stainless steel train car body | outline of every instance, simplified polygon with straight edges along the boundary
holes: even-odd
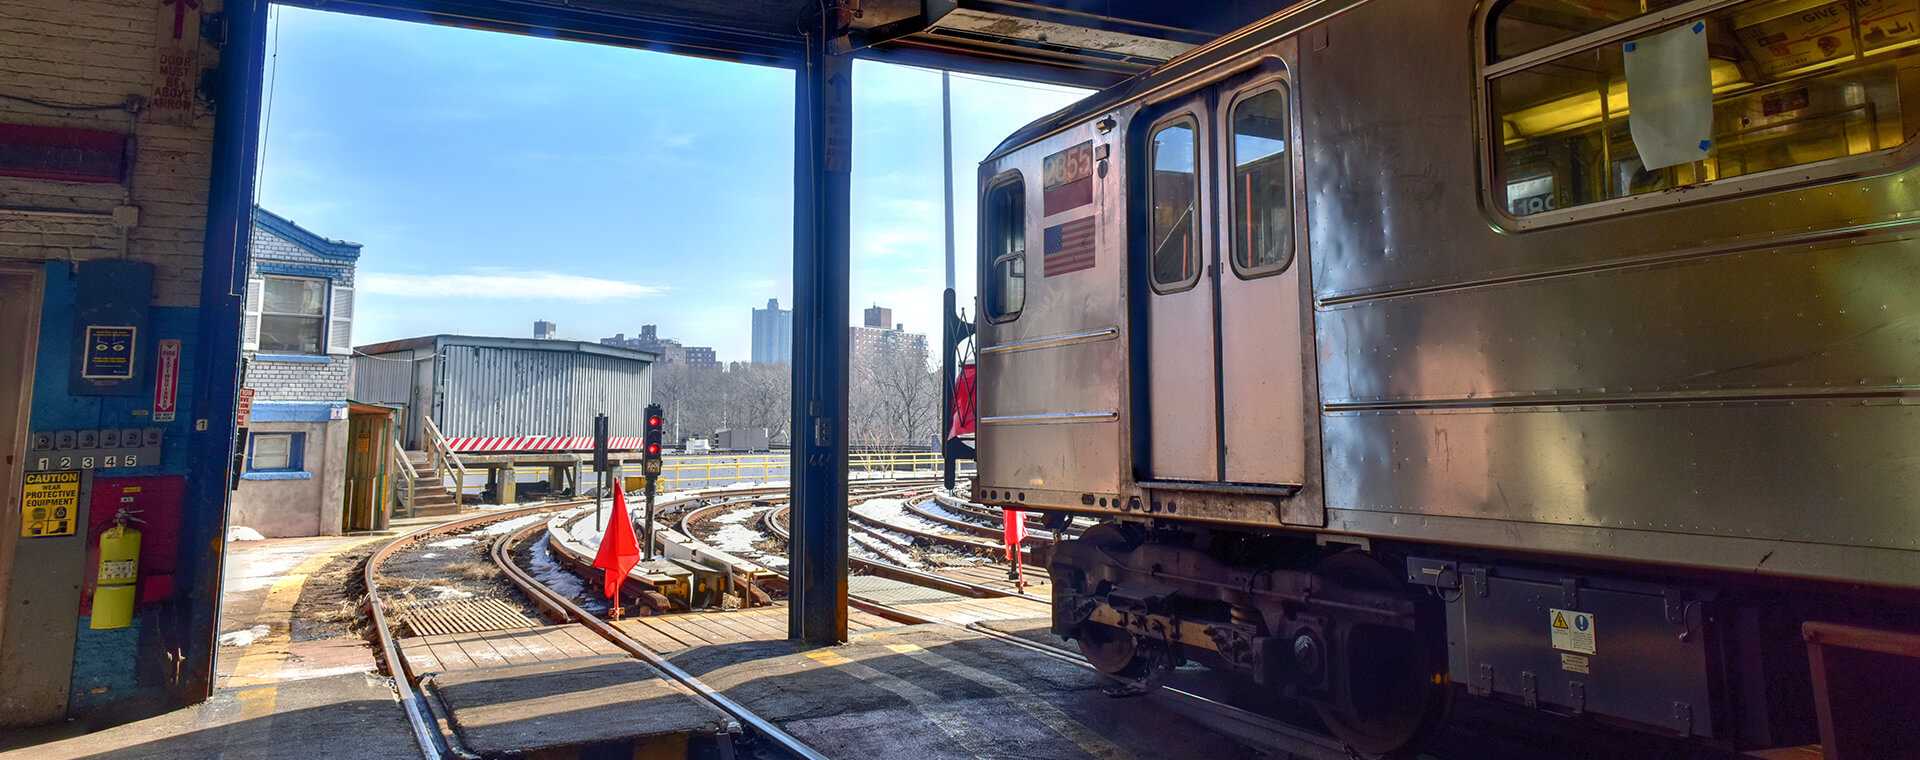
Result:
[[[1435,543],[1908,588],[1920,587],[1920,179],[1915,140],[1893,149],[1515,219],[1493,200],[1481,26],[1488,8],[1466,0],[1418,2],[1306,2],[1017,133],[981,165],[982,187],[1012,171],[1026,178],[1027,300],[1013,319],[979,319],[981,432],[976,498],[994,504]],[[1200,91],[1227,103],[1219,85],[1276,60],[1293,97],[1297,312],[1268,307],[1252,325],[1235,322],[1227,273],[1220,300],[1186,309],[1140,283],[1127,179],[1140,169],[1140,131]],[[1041,215],[1043,158],[1088,140],[1107,151],[1094,183],[1095,266],[1044,277],[1042,230],[1067,218]],[[1205,389],[1248,355],[1294,361],[1302,379]],[[1296,432],[1249,447],[1214,448],[1233,424],[1283,429],[1292,405],[1309,410]],[[1230,462],[1298,463],[1298,480],[1231,477]],[[1220,140],[1213,108],[1195,108],[1201,134]],[[1667,12],[1674,19],[1728,5],[1700,0]],[[1207,263],[1223,265],[1219,245],[1201,230]],[[1218,220],[1208,191],[1200,215]]]

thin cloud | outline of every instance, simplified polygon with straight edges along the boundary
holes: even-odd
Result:
[[[358,275],[358,286],[364,293],[422,298],[439,298],[597,302],[638,299],[661,295],[669,290],[666,286],[648,285],[604,278],[543,271],[478,268],[459,273],[441,275],[365,272]]]

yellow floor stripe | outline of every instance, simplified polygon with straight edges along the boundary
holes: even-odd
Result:
[[[293,613],[308,577],[339,556],[367,543],[386,538],[382,536],[368,536],[336,545],[328,551],[311,556],[291,568],[271,585],[259,611],[246,626],[267,625],[267,635],[255,640],[242,650],[232,672],[222,683],[224,689],[277,683],[279,671],[290,656],[286,646],[290,641],[290,629]],[[244,698],[268,700],[265,708],[270,713],[274,696]]]

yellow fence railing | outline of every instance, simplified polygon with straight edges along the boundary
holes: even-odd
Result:
[[[664,460],[658,486],[661,491],[684,490],[725,486],[733,483],[783,481],[790,478],[789,454],[780,452],[756,454],[713,453],[707,454],[668,455]],[[942,462],[939,452],[857,452],[849,454],[849,474],[852,479],[928,476],[940,473]],[[535,477],[547,473],[548,467],[516,467],[517,474]],[[638,462],[629,462],[620,472],[628,478],[639,475]],[[973,462],[964,460],[958,463],[962,472],[972,472]]]

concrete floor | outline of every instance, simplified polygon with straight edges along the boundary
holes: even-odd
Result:
[[[1265,757],[1263,751],[1210,730],[1150,699],[1109,697],[1101,691],[1106,682],[1088,670],[974,632],[947,626],[914,626],[861,632],[846,646],[811,649],[785,640],[704,646],[677,653],[673,661],[831,757],[936,760],[942,758],[1015,757],[1039,760],[1204,757],[1214,760]],[[410,757],[419,752],[388,680],[374,673],[371,649],[355,635],[295,641],[293,614],[308,578],[334,559],[388,535],[358,535],[231,543],[221,628],[233,645],[220,649],[218,692],[205,703],[141,721],[79,736],[76,727],[53,727],[30,737],[0,740],[0,760],[55,758],[243,758]]]
[[[1206,728],[1150,699],[1109,697],[1101,689],[1108,683],[1092,671],[994,639],[951,626],[925,625],[858,633],[846,646],[810,649],[784,640],[694,648],[675,655],[672,661],[830,757],[912,760],[997,757],[1049,760],[1145,758],[1207,758],[1211,760],[1268,757],[1267,753]]]
[[[223,758],[402,757],[418,754],[410,727],[387,679],[375,673],[371,648],[357,636],[292,641],[293,611],[310,576],[338,556],[412,528],[399,526],[389,533],[237,542],[228,544],[220,627],[224,640],[216,659],[218,678],[215,696],[204,703],[89,734],[79,725],[56,725],[24,732],[0,742],[0,760],[56,758]]]

